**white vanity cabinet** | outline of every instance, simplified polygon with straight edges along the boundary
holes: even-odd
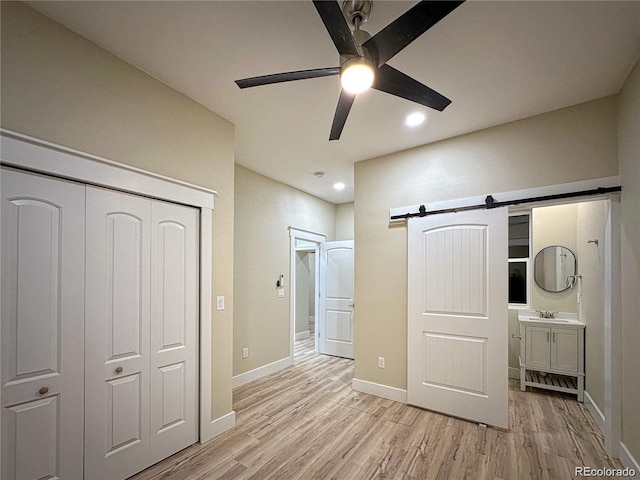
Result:
[[[520,365],[520,385],[522,392],[529,386],[576,394],[578,401],[583,402],[584,382],[584,340],[585,324],[573,319],[563,319],[520,318],[520,342],[521,346]]]

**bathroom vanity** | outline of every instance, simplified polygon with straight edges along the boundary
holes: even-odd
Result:
[[[579,402],[583,402],[584,392],[584,346],[585,324],[577,320],[577,315],[569,313],[559,313],[554,315],[555,318],[541,318],[538,312],[531,310],[521,310],[518,315],[520,334],[520,387],[523,392],[528,386],[575,394]]]

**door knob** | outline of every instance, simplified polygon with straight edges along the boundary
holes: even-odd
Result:
[[[355,308],[355,303],[351,304],[350,304],[347,306]]]
[[[115,369],[115,373],[118,374],[122,373],[123,369],[124,368],[120,366]]]
[[[49,389],[48,387],[43,387],[39,389],[38,392],[40,395],[44,395],[48,393]]]

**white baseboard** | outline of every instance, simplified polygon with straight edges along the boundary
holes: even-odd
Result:
[[[407,404],[407,392],[406,390],[388,386],[372,382],[361,380],[354,378],[352,381],[352,388],[353,390],[373,395],[387,399]]]
[[[604,434],[606,424],[606,420],[604,415],[587,391],[584,391],[584,403],[590,413],[596,422],[602,434]]]
[[[225,432],[235,427],[235,411],[231,411],[231,412],[219,418],[212,421],[212,422],[205,426],[204,430],[207,430],[201,432],[200,437],[200,443],[204,443]]]
[[[295,334],[295,341],[302,340],[310,337],[310,331],[308,330],[306,331],[300,332]]]
[[[624,467],[635,470],[636,474],[640,471],[640,465],[631,453],[623,442],[620,442],[620,460]]]
[[[282,359],[246,372],[235,376],[232,379],[232,388],[236,388],[256,380],[290,366],[294,363],[291,357],[287,357]]]
[[[508,378],[511,379],[520,379],[520,369],[515,367],[509,367],[508,370]]]

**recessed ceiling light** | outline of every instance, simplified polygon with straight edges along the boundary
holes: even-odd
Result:
[[[423,113],[419,112],[415,112],[408,115],[405,120],[405,124],[409,127],[415,127],[420,125],[424,122],[426,117]]]
[[[344,189],[345,188],[345,184],[341,182],[340,182],[333,184],[333,188],[338,191],[340,191]]]

